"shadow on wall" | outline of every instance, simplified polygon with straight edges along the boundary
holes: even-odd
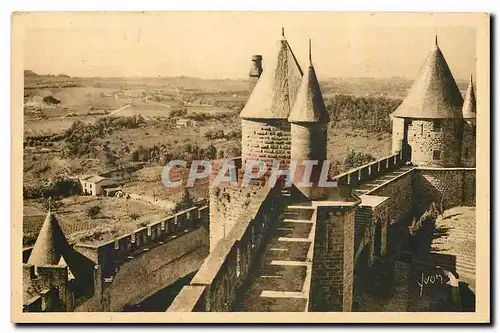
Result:
[[[457,206],[475,206],[475,169],[460,168],[454,169],[433,169],[419,168],[415,170],[413,178],[413,196],[414,216],[419,216],[429,208],[432,202],[436,203],[441,210],[445,210]]]
[[[469,288],[469,284],[464,282],[459,282],[459,289],[461,297],[461,304],[462,306],[461,311],[464,312],[475,312],[475,308],[476,300],[475,293]]]
[[[75,292],[76,296],[92,295],[94,292],[94,268],[96,263],[91,260],[83,255],[72,248],[68,248],[63,254],[64,259],[70,268],[75,278]]]

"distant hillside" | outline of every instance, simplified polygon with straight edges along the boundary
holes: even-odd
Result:
[[[76,78],[74,79],[68,75],[63,73],[57,75],[49,74],[39,74],[32,70],[26,69],[24,72],[24,83],[25,89],[35,89],[54,88],[75,87],[82,86],[78,83],[75,82],[80,80]]]
[[[24,75],[25,77],[28,76],[34,77],[39,76],[38,74],[33,71],[28,69],[29,70],[24,70]]]

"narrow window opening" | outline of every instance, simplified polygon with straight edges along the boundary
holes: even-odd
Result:
[[[442,127],[442,123],[441,120],[434,120],[433,125],[434,132],[435,131],[441,131]]]
[[[440,160],[441,158],[441,154],[440,150],[434,150],[433,153],[433,159],[436,160]]]

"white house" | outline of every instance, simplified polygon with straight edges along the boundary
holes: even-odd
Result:
[[[84,194],[88,194],[96,196],[103,194],[103,188],[110,186],[116,185],[115,181],[111,179],[97,175],[88,175],[80,178],[80,182],[82,186],[83,192]]]
[[[196,126],[197,122],[194,120],[181,118],[176,121],[176,127],[179,128],[188,127],[192,127]]]

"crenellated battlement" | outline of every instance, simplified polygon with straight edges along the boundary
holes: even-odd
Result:
[[[113,275],[113,270],[123,262],[132,260],[143,253],[148,251],[153,247],[161,245],[183,234],[203,226],[208,230],[209,218],[209,206],[194,207],[176,214],[167,218],[153,222],[144,227],[142,227],[129,234],[95,245],[91,244],[77,244],[74,246],[75,250],[81,253],[95,262],[100,265],[105,277]]]
[[[374,179],[381,175],[392,171],[400,167],[406,163],[406,159],[404,157],[402,152],[399,152],[372,162],[333,177],[338,182],[339,186],[344,185],[348,185],[351,187],[355,187],[361,184]]]

